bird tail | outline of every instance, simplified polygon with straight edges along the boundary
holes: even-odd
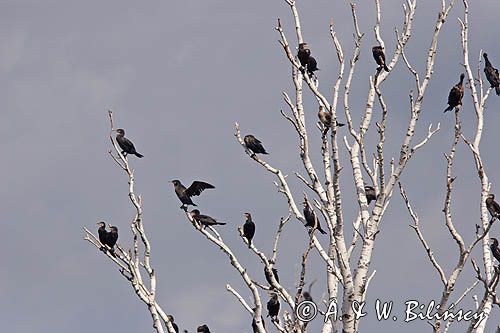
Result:
[[[252,240],[250,240],[252,239],[248,240],[248,248],[250,249],[252,244]]]
[[[228,223],[218,222],[217,221],[216,225],[225,225]]]
[[[388,68],[384,63],[383,67],[386,72],[389,72],[389,69]]]
[[[267,155],[270,154],[266,151],[265,151],[261,154],[265,154]]]
[[[500,86],[496,86],[498,87],[495,87],[496,95],[500,96]]]
[[[325,231],[320,227],[318,227],[318,231],[322,234],[327,234],[326,231]]]
[[[137,152],[136,151],[135,155],[140,158],[145,157],[143,155]]]
[[[337,127],[341,127],[345,126],[345,123],[337,123]]]
[[[452,106],[448,106],[444,111],[445,114],[447,111],[452,111],[453,109],[453,107]]]

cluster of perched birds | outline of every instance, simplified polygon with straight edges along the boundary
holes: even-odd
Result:
[[[192,196],[199,196],[204,190],[216,188],[211,184],[201,181],[193,181],[189,187],[185,187],[179,180],[171,180],[175,193],[183,205],[180,208],[187,212],[188,206],[197,206],[192,200]],[[101,251],[109,251],[114,256],[114,247],[118,239],[118,227],[109,225],[110,231],[107,231],[105,222],[99,222],[98,236],[102,245]],[[312,57],[307,43],[301,43],[298,47],[297,57],[301,65],[301,72],[306,73],[311,77],[315,76],[314,72],[318,70],[316,58]],[[312,205],[306,199],[303,203],[303,211],[305,222],[305,226],[312,234],[316,229],[322,234],[327,234],[321,225]],[[445,112],[461,106],[464,93],[463,82],[465,75],[461,73],[459,83],[454,86],[449,93],[448,106]],[[116,129],[116,141],[124,156],[133,155],[142,158],[142,154],[138,153],[133,143],[125,137],[125,131],[121,129]],[[483,53],[485,64],[484,72],[488,81],[495,90],[497,95],[500,95],[500,77],[497,69],[492,66],[487,54]],[[253,158],[256,154],[268,154],[261,141],[251,134],[244,136],[244,145]],[[256,226],[249,212],[244,213],[245,221],[243,225],[243,237],[247,240],[248,248],[252,248],[252,240],[255,236]],[[225,225],[226,223],[218,221],[210,216],[202,214],[197,208],[188,213],[198,223],[205,228],[208,226]],[[278,320],[280,305],[277,293],[273,292],[267,304],[268,316],[273,320]],[[389,71],[382,46],[374,46],[371,51],[378,66],[377,73],[383,70]],[[494,194],[489,194],[486,203],[487,208],[492,217],[492,221],[496,218],[500,219],[500,206],[494,199]],[[331,126],[332,114],[324,111],[320,106],[318,116],[325,129],[324,135]],[[279,283],[278,272],[276,268],[269,269],[265,266],[264,271],[265,277],[272,290],[276,290],[271,278],[273,277]],[[367,184],[364,188],[367,204],[377,200],[376,190]],[[500,262],[500,252],[499,243],[496,238],[491,238],[490,248],[494,257]],[[197,333],[211,333],[207,325],[202,325],[197,328]],[[303,293],[303,300],[312,301],[311,293],[307,291]],[[170,319],[176,332],[180,331],[174,322],[174,318],[169,314]],[[257,331],[255,319],[252,323],[252,328]],[[336,122],[338,127],[346,125]]]

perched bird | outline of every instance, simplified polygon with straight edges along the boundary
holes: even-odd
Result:
[[[321,228],[321,226],[319,220],[316,215],[313,208],[311,207],[307,201],[304,201],[303,204],[304,208],[303,211],[306,222],[305,226],[311,228],[311,232],[313,232],[316,228],[320,233],[325,234],[327,233]]]
[[[443,111],[445,112],[450,111],[457,107],[462,105],[462,100],[464,93],[463,81],[465,77],[466,76],[462,73],[460,76],[460,80],[450,91],[448,98],[448,104],[449,106]]]
[[[192,196],[198,196],[206,189],[214,189],[215,187],[208,183],[200,181],[195,181],[187,188],[178,180],[172,180],[171,183],[173,183],[176,194],[182,203],[182,206],[179,208],[186,210],[188,205],[197,206],[191,199]]]
[[[492,254],[499,263],[500,263],[500,250],[498,247],[499,243],[497,239],[496,238],[492,238],[489,240],[493,243],[490,244],[490,247]]]
[[[377,200],[377,198],[375,190],[372,186],[366,185],[364,187],[366,199],[367,199],[367,203],[369,206],[371,202],[375,200]]]
[[[316,281],[316,279],[310,283],[307,291],[304,291],[302,295],[304,300],[307,301],[313,302],[313,299],[311,295],[312,286]]]
[[[276,320],[279,313],[280,307],[280,303],[278,299],[278,295],[275,293],[273,293],[271,298],[270,299],[267,303],[268,317],[271,317],[272,320]]]
[[[315,58],[311,56],[310,55],[307,64],[307,70],[309,77],[313,77],[315,75],[314,72],[318,70],[319,70],[317,66],[317,62]]]
[[[266,280],[268,282],[271,287],[272,285],[270,272],[266,269],[268,268],[264,267],[264,271]],[[279,278],[277,269],[273,268],[272,267],[272,272],[274,276],[274,277],[279,284]]]
[[[205,324],[203,325],[198,327],[197,329],[197,333],[210,333],[210,331],[207,325]]]
[[[244,213],[246,220],[243,226],[243,236],[248,240],[248,244],[249,248],[251,247],[251,243],[255,233],[255,224],[252,220],[251,214],[249,213]]]
[[[387,66],[386,65],[386,61],[384,52],[382,47],[380,46],[375,46],[373,47],[372,48],[372,53],[374,58],[376,62],[379,66],[377,69],[377,71],[381,71],[382,67],[386,72],[389,72],[389,70]]]
[[[122,154],[126,156],[128,155],[126,154],[131,154],[135,155],[140,158],[144,157],[143,156],[143,155],[137,152],[134,145],[129,139],[125,138],[125,133],[124,129],[117,129],[116,141],[122,150]]]
[[[247,149],[251,150],[254,154],[268,154],[265,149],[262,145],[261,141],[256,138],[252,135],[246,135],[244,138],[244,142]]]
[[[486,77],[492,88],[495,88],[496,94],[500,96],[500,78],[498,70],[492,66],[491,62],[489,61],[487,53],[483,53],[483,56],[485,60],[485,66],[484,70]]]
[[[309,59],[311,52],[309,48],[307,43],[300,43],[298,47],[298,51],[297,56],[301,64],[301,66],[305,68],[308,64]]]
[[[96,224],[99,226],[98,231],[98,235],[100,243],[104,245],[102,248],[101,246],[101,250],[105,250],[105,247],[103,247],[107,244],[107,237],[108,233],[106,229],[106,223],[101,221]]]
[[[118,239],[118,228],[115,226],[109,226],[110,230],[107,236],[107,241],[106,245],[108,245],[111,249],[112,253],[114,251],[113,249]]]
[[[190,212],[194,220],[203,225],[204,227],[218,225],[226,225],[226,223],[218,222],[213,218],[209,216],[200,214],[200,212],[197,208]]]
[[[175,332],[178,333],[179,333],[179,329],[177,324],[174,321],[174,317],[171,315],[167,315],[167,316],[173,327]]]
[[[489,212],[491,216],[496,218],[500,218],[500,205],[493,199],[495,199],[495,195],[493,194],[488,194],[488,196],[486,200],[486,205]]]
[[[319,119],[322,124],[323,124],[324,128],[323,134],[326,134],[328,131],[331,125],[332,120],[332,116],[330,112],[325,112],[323,107],[321,107],[319,108],[318,117]],[[336,125],[339,127],[345,126],[345,124],[343,123],[339,123],[337,120]]]

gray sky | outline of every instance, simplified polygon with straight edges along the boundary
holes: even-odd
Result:
[[[215,184],[217,189],[195,199],[202,211],[229,223],[219,230],[255,279],[263,281],[262,268],[237,237],[236,227],[243,223],[243,212],[251,211],[257,224],[256,244],[268,253],[279,218],[287,212],[286,200],[274,190],[273,177],[247,158],[233,136],[233,122],[240,122],[244,134],[250,131],[263,141],[270,154],[269,161],[290,175],[290,181],[298,196],[304,190],[292,175],[299,169],[296,134],[278,112],[286,108],[280,92],[291,92],[290,67],[277,43],[276,18],[283,18],[289,41],[295,43],[289,10],[282,1],[112,1],[2,1],[0,13],[0,112],[1,145],[5,157],[0,169],[4,176],[0,194],[3,210],[2,269],[0,273],[0,328],[6,332],[152,332],[148,311],[110,262],[82,239],[82,226],[94,228],[101,218],[120,227],[120,243],[128,247],[133,210],[127,199],[126,178],[106,153],[109,148],[107,108],[113,108],[116,124],[125,129],[145,158],[130,160],[136,170],[137,192],[143,194],[144,222],[153,245],[153,262],[159,278],[159,300],[182,328],[193,332],[199,324],[207,323],[213,332],[250,332],[250,317],[224,288],[228,281],[249,300],[249,294],[225,256],[193,229],[183,216],[169,180],[177,178],[188,184],[196,178]],[[442,214],[445,180],[445,153],[451,145],[453,132],[452,114],[443,114],[448,93],[462,70],[457,17],[462,15],[462,5],[459,1],[442,31],[433,81],[426,96],[416,140],[425,136],[428,124],[440,122],[442,129],[411,163],[403,178],[427,238],[448,273],[456,261],[456,247],[445,230]],[[361,329],[376,332],[420,332],[430,328],[426,322],[376,322],[372,309],[375,299],[394,300],[400,315],[408,298],[427,302],[440,296],[442,288],[414,234],[399,194],[395,193],[382,225],[371,268],[378,270],[368,295],[369,314]],[[347,57],[352,54],[352,26],[348,1],[317,1],[300,4],[304,35],[318,61],[321,90],[328,96],[338,66],[327,27],[332,16]],[[479,219],[479,184],[470,153],[461,142],[457,152],[454,212],[456,226],[469,242]],[[390,109],[387,155],[397,153],[408,118],[408,91],[415,86],[403,63],[399,63],[382,89]],[[495,35],[485,28],[497,26],[498,0],[475,0],[470,9],[470,51],[474,66],[481,47],[487,50],[493,63],[500,67],[500,52]],[[351,99],[352,112],[358,122],[365,102],[369,76],[375,71],[370,49],[373,44],[374,4],[370,1],[360,1],[358,8],[360,26],[365,35]],[[418,5],[414,33],[406,53],[422,74],[439,1],[423,1]],[[307,234],[295,220],[284,233],[277,265],[283,285],[292,288]],[[500,122],[498,98],[491,96],[486,108],[486,125],[481,148],[493,192],[497,190],[496,150],[500,135],[493,125]],[[395,51],[394,26],[402,24],[401,1],[383,1],[383,35],[388,53]],[[356,207],[348,159],[342,146],[344,204],[347,221],[355,217]],[[319,135],[315,129],[317,109],[309,92],[304,93],[314,158],[319,158]],[[312,292],[317,299],[325,290],[324,271],[315,252],[307,279],[319,278]],[[475,120],[467,92],[462,116],[465,136],[471,136]],[[462,290],[474,281],[469,265],[456,290]],[[489,328],[498,323],[498,309],[494,310]],[[320,326],[316,319],[310,331]],[[470,297],[463,308],[471,307]],[[377,105],[375,119],[381,115]],[[497,225],[491,232],[500,233]]]

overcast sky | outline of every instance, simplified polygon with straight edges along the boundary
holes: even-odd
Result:
[[[159,277],[158,300],[182,328],[193,332],[204,322],[215,332],[251,332],[251,318],[224,288],[229,282],[249,301],[250,295],[225,255],[192,228],[183,215],[169,179],[181,179],[186,185],[197,179],[210,182],[218,188],[195,199],[203,212],[229,223],[219,230],[255,280],[264,281],[261,265],[238,238],[236,228],[244,222],[243,212],[251,212],[257,224],[255,244],[269,254],[279,218],[287,213],[286,202],[273,185],[274,178],[248,158],[234,139],[234,122],[238,120],[244,134],[251,132],[263,141],[270,154],[266,159],[287,173],[298,200],[304,190],[292,173],[301,169],[296,134],[278,110],[287,110],[281,92],[293,93],[289,65],[277,41],[276,19],[281,16],[291,45],[296,43],[289,9],[282,0],[264,1],[64,1],[2,0],[0,7],[0,144],[4,153],[0,199],[3,217],[0,281],[0,327],[3,332],[152,332],[150,314],[109,260],[83,239],[82,226],[96,230],[96,221],[103,220],[119,227],[121,244],[128,247],[131,239],[129,224],[135,213],[127,198],[127,179],[106,153],[109,149],[107,108],[113,109],[116,125],[125,129],[144,159],[129,158],[136,173],[136,190],[143,196],[144,224],[153,246],[152,261]],[[441,131],[413,158],[402,179],[422,223],[422,229],[447,273],[457,261],[456,245],[445,231],[442,210],[445,193],[445,154],[452,145],[453,114],[443,114],[449,90],[462,72],[458,20],[463,14],[462,2],[458,0],[441,34],[433,80],[426,95],[415,139],[423,138],[429,124],[441,122]],[[426,303],[441,296],[442,287],[415,235],[399,193],[395,191],[377,239],[371,270],[378,270],[368,292],[368,315],[360,330],[375,332],[420,332],[431,329],[427,322],[377,322],[373,312],[374,299],[394,300],[397,313],[402,316],[406,299],[416,299]],[[303,34],[319,64],[320,90],[328,97],[338,68],[328,29],[332,16],[347,57],[352,56],[352,25],[348,1],[299,1]],[[460,142],[455,169],[453,216],[456,226],[468,242],[474,237],[474,225],[479,222],[479,183],[470,151]],[[402,62],[398,64],[381,88],[390,109],[386,158],[397,155],[409,115],[408,94],[415,84]],[[369,78],[376,70],[370,51],[375,42],[373,1],[358,1],[359,26],[365,34],[351,98],[352,113],[358,123],[365,104]],[[489,27],[496,27],[500,1],[474,0],[470,9],[470,54],[475,68],[480,49],[487,50],[494,65],[500,66],[498,38]],[[422,75],[440,1],[419,1],[413,38],[408,44],[407,55]],[[283,234],[277,266],[284,286],[292,289],[306,239],[304,228],[294,219]],[[497,150],[500,134],[495,125],[500,122],[498,97],[492,95],[487,104],[482,154],[493,191],[497,191]],[[394,27],[402,24],[401,0],[382,1],[382,32],[388,55],[395,50]],[[353,184],[345,148],[341,145],[344,170],[341,176],[346,222],[357,216]],[[319,163],[320,146],[315,104],[309,92],[304,94],[314,160]],[[314,251],[307,280],[319,279],[312,291],[317,299],[326,291],[324,267]],[[462,114],[464,135],[471,137],[475,121],[467,91]],[[456,288],[459,294],[475,280],[469,264]],[[498,326],[499,310],[494,309],[488,328]],[[474,307],[469,296],[463,309]],[[318,332],[319,318],[309,327]],[[368,142],[370,156],[377,143]],[[500,235],[500,227],[494,226],[491,233]],[[381,115],[377,104],[374,121]],[[327,237],[317,236],[327,245]]]

